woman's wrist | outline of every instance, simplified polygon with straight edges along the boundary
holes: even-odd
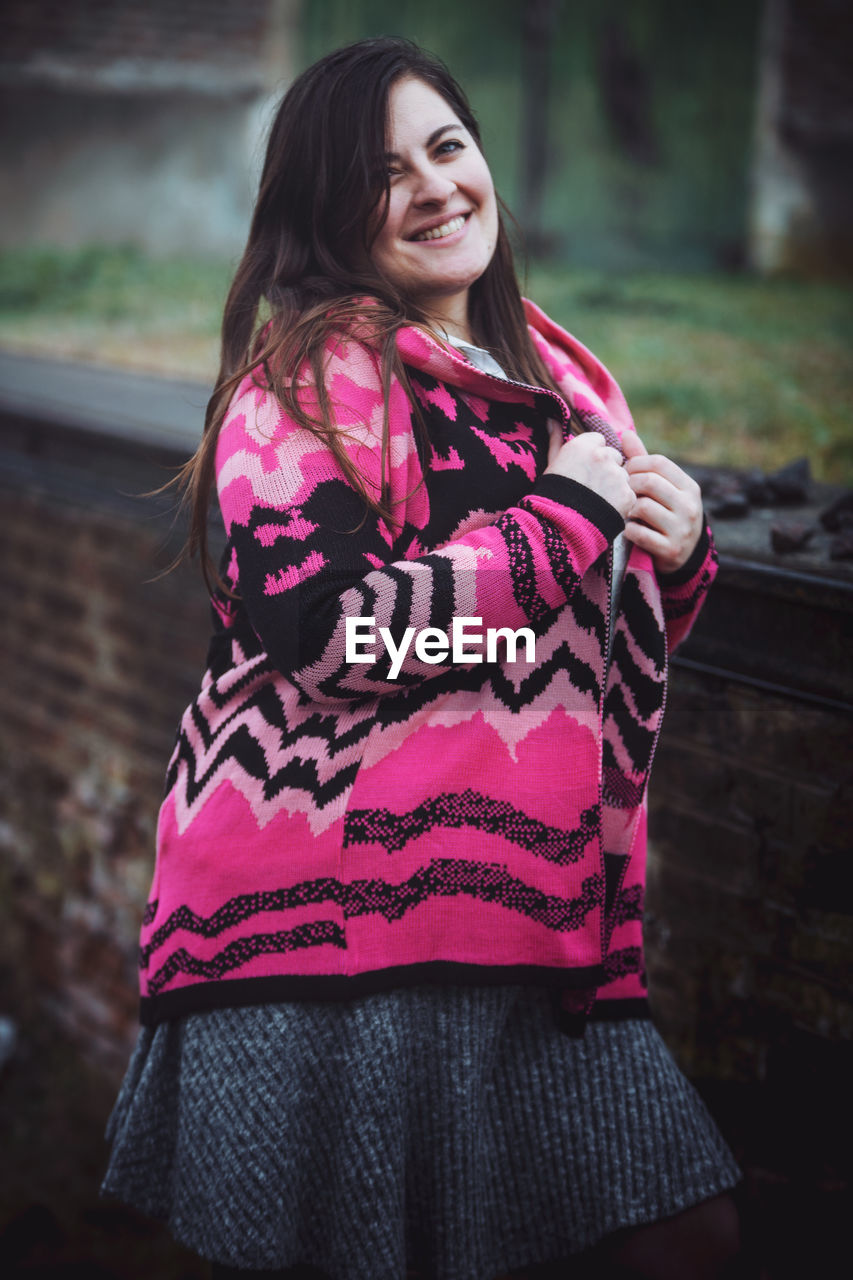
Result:
[[[625,529],[625,521],[615,506],[587,485],[575,479],[553,472],[545,472],[534,484],[531,494],[546,498],[577,512],[596,526],[610,543]]]
[[[657,576],[661,586],[676,587],[687,582],[701,569],[710,548],[710,539],[707,524],[703,515],[702,524],[694,547],[682,565],[670,571],[658,570]]]

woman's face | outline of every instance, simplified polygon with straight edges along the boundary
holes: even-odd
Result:
[[[477,145],[446,100],[424,81],[407,77],[393,85],[389,97],[388,163],[390,183],[387,217],[370,248],[371,261],[405,297],[419,305],[430,316],[468,337],[467,308],[469,288],[484,272],[494,254],[498,231],[496,198],[488,166]]]

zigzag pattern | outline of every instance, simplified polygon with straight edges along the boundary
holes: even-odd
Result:
[[[577,628],[583,632],[589,632],[593,634],[600,650],[603,654],[607,627],[606,618],[601,608],[590,596],[585,589],[586,581],[599,575],[595,564],[588,572],[581,586],[570,598],[566,607]],[[600,572],[600,581],[606,581],[606,573]]]
[[[555,556],[554,579],[576,582],[563,537],[527,503],[528,516],[540,525],[535,548],[528,530],[508,510],[530,490],[529,467],[547,453],[547,430],[537,409],[516,404],[494,406],[488,425],[487,463],[468,468],[463,479],[455,470],[427,470],[423,480],[429,500],[422,505],[427,522],[416,527],[406,519],[392,546],[377,519],[329,464],[311,481],[308,450],[299,453],[301,484],[289,477],[284,487],[298,495],[299,519],[276,525],[282,536],[256,538],[257,531],[270,529],[269,507],[258,500],[246,519],[226,520],[241,568],[241,585],[254,599],[253,620],[277,669],[294,671],[293,638],[299,636],[299,668],[294,677],[299,685],[310,671],[308,692],[349,701],[354,695],[370,696],[369,685],[386,682],[390,657],[381,653],[373,666],[347,670],[341,642],[342,614],[372,616],[398,634],[411,622],[447,628],[465,593],[459,589],[458,577],[489,571],[478,564],[475,550],[455,543],[453,555],[441,548],[441,530],[458,525],[462,505],[477,491],[505,514],[489,527],[492,543],[502,538],[518,605],[528,621],[535,623],[556,605],[541,598],[537,589],[544,562]],[[474,431],[463,430],[466,421],[476,419],[462,397],[437,382],[425,410],[438,437],[453,423],[452,443],[476,454],[483,447]],[[502,468],[498,460],[503,450],[516,458],[519,438],[539,444],[525,450],[528,466]],[[400,565],[410,557],[417,562],[420,598],[429,598],[429,609],[413,608],[413,579]],[[404,664],[394,682],[402,687],[424,680],[423,669]],[[240,466],[249,468],[257,485],[256,467],[244,450],[243,461],[227,472],[231,484]],[[363,450],[353,458],[359,470],[371,456]],[[364,576],[365,560],[376,567],[376,574]],[[400,433],[400,443],[412,444],[411,433]],[[272,494],[276,488],[268,478],[263,486]],[[340,609],[328,607],[340,596]]]
[[[566,641],[556,647],[551,657],[541,662],[531,673],[520,680],[517,687],[502,668],[487,668],[484,687],[490,687],[498,701],[511,713],[519,713],[525,709],[534,707],[537,697],[548,689],[556,676],[566,672],[573,687],[582,693],[589,694],[597,701],[600,694],[600,685],[591,666],[580,657]]]
[[[211,729],[197,700],[190,709],[191,722],[206,751],[215,743],[216,751],[200,769],[197,751],[185,728],[180,729],[167,776],[167,789],[174,787],[182,762],[186,767],[184,788],[188,805],[194,804],[216,774],[233,766],[258,785],[267,800],[289,787],[309,792],[321,808],[344,793],[352,784],[358,769],[358,758],[352,759],[354,749],[367,738],[373,723],[369,716],[347,728],[341,726],[339,718],[317,712],[309,715],[299,724],[292,724],[267,667],[265,682],[253,690],[215,730]],[[318,760],[322,758],[326,774],[339,756],[351,757],[322,782],[318,770]],[[278,769],[270,769],[269,744],[274,742],[285,762]],[[211,701],[225,707],[232,699],[217,697],[214,686],[209,686]]]
[[[595,874],[583,880],[581,896],[573,899],[549,895],[513,876],[501,865],[473,863],[457,859],[437,859],[397,886],[381,880],[306,882],[291,889],[259,895],[243,895],[232,899],[210,917],[201,917],[185,906],[176,910],[140,955],[140,968],[147,969],[154,951],[179,929],[210,938],[262,912],[287,909],[298,896],[300,905],[326,897],[342,907],[344,918],[379,913],[388,921],[397,921],[426,900],[463,894],[523,915],[554,932],[567,933],[581,928],[587,915],[603,903],[603,877]],[[200,977],[222,977],[258,954],[279,953],[327,944],[346,949],[345,935],[339,923],[328,920],[307,923],[288,930],[250,935],[232,941],[211,959],[201,960],[180,947],[149,980],[149,990],[153,995],[181,971]]]
[[[456,793],[442,793],[425,801],[415,809],[402,813],[376,808],[347,811],[344,823],[344,847],[361,842],[376,842],[389,852],[399,852],[412,840],[432,829],[442,827],[458,828],[467,827],[501,836],[520,847],[559,865],[566,865],[579,860],[589,842],[599,831],[599,809],[596,804],[582,812],[580,826],[570,831],[548,825],[513,807],[509,802],[495,800],[469,789]]]
[[[713,574],[706,568],[700,575],[692,592],[685,598],[673,598],[668,601],[665,611],[665,617],[669,620],[679,619],[694,612],[699,601],[708,590],[713,579]]]
[[[273,680],[254,689],[226,720],[212,729],[197,702],[189,710],[192,735],[183,726],[179,731],[166,779],[167,794],[180,782],[188,811],[201,802],[217,777],[244,778],[252,785],[240,787],[247,799],[256,792],[267,802],[286,789],[304,794],[320,811],[345,796],[353,785],[360,766],[360,744],[366,742],[374,722],[372,716],[341,729],[339,718],[318,713],[310,714],[300,723],[292,724]],[[516,684],[503,668],[492,666],[472,669],[465,683],[492,695],[494,702],[515,716],[527,710],[533,717],[539,697],[547,696],[554,679],[567,674],[574,688],[597,700],[600,688],[591,668],[565,642],[557,646],[551,656]],[[381,719],[386,726],[406,722],[416,712],[441,703],[450,684],[457,689],[464,683],[451,672],[444,680],[424,683],[409,692],[408,700],[387,699],[381,706]],[[208,685],[211,702],[223,707],[228,701]],[[278,768],[271,765],[270,743],[284,761]],[[199,755],[198,740],[206,750]]]
[[[645,780],[638,782],[627,776],[615,762],[615,758],[611,744],[605,741],[605,759],[614,760],[613,764],[605,763],[603,770],[603,786],[602,795],[604,803],[626,811],[634,810],[642,801],[645,790]]]
[[[229,715],[212,727],[197,700],[188,710],[193,734],[180,727],[166,779],[166,791],[173,789],[184,766],[183,788],[187,807],[193,807],[217,775],[244,776],[256,784],[267,801],[288,788],[309,794],[319,809],[342,797],[354,783],[359,767],[359,745],[367,740],[375,718],[366,714],[362,720],[343,727],[338,716],[314,711],[295,724],[278,689],[267,659],[253,667],[252,680],[238,681],[225,693],[213,682],[207,686],[207,698],[219,711],[234,704],[233,688],[251,690]],[[485,664],[466,673],[451,672],[436,681],[427,681],[409,691],[406,699],[386,699],[379,710],[385,725],[409,721],[413,714],[443,700],[449,687],[490,690],[495,702],[516,716],[525,710],[533,712],[538,698],[548,692],[555,677],[567,674],[573,687],[597,700],[601,689],[592,669],[565,641],[521,680],[512,681],[503,667]],[[270,743],[275,743],[278,756],[286,758],[279,768],[271,768]],[[199,739],[205,754],[202,762],[195,739]]]
[[[139,967],[144,970],[149,966],[151,957],[176,931],[183,930],[207,938],[215,937],[226,930],[241,924],[257,915],[328,902],[343,905],[345,888],[341,881],[330,877],[322,877],[314,880],[301,882],[291,887],[270,891],[237,895],[228,900],[209,916],[201,916],[186,905],[177,908],[153,934],[148,943],[139,949]]]
[[[495,700],[514,715],[534,708],[536,699],[547,690],[556,676],[566,672],[574,689],[598,699],[600,695],[600,682],[593,667],[566,639],[557,645],[549,658],[538,660],[536,668],[519,680],[517,673],[511,681],[504,667],[484,664],[467,671],[458,669],[408,689],[405,699],[384,699],[378,713],[383,723],[390,724],[407,721],[430,704],[443,698],[449,689],[490,690]],[[605,623],[602,611],[579,589],[572,597],[552,626],[562,633],[572,631],[572,618],[582,631],[591,632],[600,656],[603,652]]]
[[[640,717],[647,721],[660,710],[663,702],[663,681],[655,679],[643,672],[632,656],[624,631],[621,627],[617,631],[613,643],[611,660],[614,670],[618,672],[621,683],[629,689],[635,706]]]
[[[643,916],[644,900],[644,889],[642,885],[638,884],[621,891],[613,908],[611,915],[612,928],[633,921],[641,920]]]
[[[627,573],[623,582],[621,600],[622,611],[631,618],[630,629],[632,637],[644,655],[653,665],[659,676],[663,676],[666,665],[666,650],[664,638],[649,602],[644,595],[636,577]]]
[[[557,612],[536,589],[537,577],[534,552],[528,534],[513,517],[501,517],[494,525],[505,541],[516,602],[532,625],[540,624]],[[459,608],[456,580],[460,572],[450,557],[436,554],[421,557],[418,563],[418,589],[421,597],[429,600],[429,624],[447,632]],[[411,572],[399,565],[387,564],[383,567],[383,589],[394,586],[393,608],[387,624],[399,636],[417,615],[414,598],[414,579]],[[339,644],[337,630],[326,649],[313,652],[311,662],[330,667],[329,674],[319,682],[319,692],[326,697],[348,700],[352,698],[351,676],[335,646]],[[540,520],[542,539],[555,577],[566,590],[574,591],[580,578],[573,570],[565,542],[547,521]],[[357,609],[350,604],[346,612],[367,617],[381,617],[388,606],[367,579],[350,587],[362,600]],[[375,663],[361,669],[361,678],[369,684],[375,683],[380,694],[387,679],[391,658],[380,652]],[[583,627],[603,636],[605,625],[602,613],[589,599],[578,600],[578,609],[583,612]],[[422,685],[424,677],[423,669],[407,673],[405,666],[394,679],[400,689]],[[428,572],[432,576],[427,591],[423,584],[423,575]],[[370,697],[369,687],[361,696]]]
[[[288,788],[306,794],[320,810],[346,795],[357,775],[360,757],[359,745],[366,741],[375,718],[366,707],[363,718],[345,725],[332,706],[326,713],[312,709],[303,696],[304,713],[294,702],[295,694],[263,653],[249,660],[247,672],[206,683],[205,700],[225,715],[210,724],[199,699],[188,709],[189,725],[180,727],[166,779],[167,793],[175,786],[183,765],[185,805],[191,810],[216,776],[244,776],[269,800]],[[377,712],[385,725],[408,722],[414,714],[445,698],[449,689],[479,689],[512,714],[534,713],[538,697],[547,694],[554,679],[567,674],[573,688],[597,700],[601,689],[593,668],[564,640],[524,677],[511,679],[507,668],[487,663],[466,672],[458,668],[409,688],[405,697],[383,699]],[[593,632],[596,643],[603,634],[604,620],[600,609],[579,589],[566,607]],[[556,616],[551,626],[564,633],[567,619]],[[283,763],[277,768],[271,766],[270,743]],[[245,651],[254,633],[239,642]],[[333,679],[325,686],[333,693],[336,687]],[[247,796],[255,788],[243,788]],[[229,645],[238,638],[227,636]]]
[[[648,729],[637,720],[628,706],[622,689],[618,683],[613,683],[609,689],[605,702],[605,716],[614,720],[622,741],[629,755],[635,772],[639,774],[645,772],[649,765],[657,732]]]
[[[339,334],[324,365],[338,443],[370,494],[388,489],[388,519],[368,508],[324,439],[290,421],[269,388],[246,379],[238,390],[217,441],[217,481],[228,540],[221,569],[236,595],[214,599],[216,631],[201,692],[183,719],[169,766],[158,857],[158,901],[148,904],[141,958],[146,993],[195,990],[230,975],[338,974],[363,962],[380,969],[434,958],[431,902],[437,902],[446,959],[472,964],[556,962],[596,967],[608,928],[642,918],[642,888],[620,891],[606,921],[601,845],[627,866],[641,817],[646,778],[662,714],[666,658],[658,583],[640,556],[626,570],[606,692],[602,688],[609,588],[608,545],[618,524],[611,510],[552,475],[539,482],[548,452],[548,417],[567,417],[560,397],[488,378],[414,328],[398,335],[398,352],[413,376],[429,448],[420,448],[405,384],[392,379],[384,440],[385,400],[379,357],[365,342]],[[408,628],[449,631],[455,616],[481,616],[483,628],[533,626],[538,659],[465,666],[423,663],[411,648],[393,682],[384,643],[376,643],[372,665],[346,656],[346,618],[370,617],[400,640]],[[540,350],[586,427],[602,431],[612,443],[631,424],[617,387],[590,354],[541,318]],[[550,810],[516,800],[539,771],[571,794],[575,825],[568,831],[549,822]],[[663,588],[675,640],[689,626],[694,602],[714,575],[708,556],[689,582]],[[641,952],[628,947],[608,958],[608,978],[642,976]],[[258,867],[278,866],[279,841],[292,884],[258,892]],[[201,891],[192,880],[207,849],[228,862]],[[487,903],[509,912],[497,938],[479,924],[489,920]],[[541,931],[571,935],[555,951]],[[528,771],[515,789],[513,770]]]
[[[640,947],[628,947],[607,954],[604,961],[605,979],[602,985],[606,985],[621,978],[642,973],[642,952]]]
[[[340,948],[345,948],[344,934],[340,926],[330,921],[316,922],[269,934],[257,934],[235,940],[210,960],[203,960],[190,954],[185,948],[180,948],[171,954],[165,964],[148,980],[149,995],[156,995],[181,972],[198,978],[219,979],[261,954],[282,954],[328,944]]]
[[[462,859],[435,859],[398,885],[381,879],[361,880],[346,883],[328,876],[266,893],[235,895],[207,918],[184,906],[175,909],[146,945],[140,948],[139,967],[146,970],[153,954],[180,929],[209,939],[258,915],[327,901],[341,908],[344,918],[377,913],[390,922],[401,919],[406,913],[433,896],[449,897],[461,893],[517,911],[560,933],[577,929],[589,911],[603,903],[603,876],[596,874],[584,879],[580,898],[570,899],[546,894],[510,874],[503,865],[475,863]]]
[[[249,659],[250,668],[242,677],[216,680],[206,684],[205,696],[219,712],[233,706],[232,715],[220,721],[215,731],[211,730],[202,715],[195,722],[205,748],[209,747],[214,739],[229,722],[243,713],[247,706],[259,709],[270,725],[283,730],[285,734],[307,731],[309,726],[323,734],[327,725],[339,719],[329,711],[313,710],[304,714],[300,711],[298,727],[288,723],[288,709],[293,713],[293,707],[283,702],[276,684],[277,671],[267,657]],[[353,731],[341,725],[335,739],[340,751],[353,743],[349,736]]]
[[[476,863],[460,859],[434,859],[430,864],[417,872],[407,881],[395,886],[383,880],[356,881],[345,887],[345,915],[350,916],[380,912],[387,920],[397,920],[426,899],[463,894],[525,916],[552,931],[563,933],[578,930],[589,912],[603,904],[604,883],[602,874],[595,874],[583,879],[581,896],[572,899],[543,892],[510,873],[500,864]]]

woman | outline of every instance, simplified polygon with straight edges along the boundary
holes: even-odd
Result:
[[[645,786],[663,706],[667,646],[688,631],[715,569],[697,487],[676,465],[643,449],[616,383],[588,351],[520,297],[488,167],[466,99],[441,64],[404,40],[366,40],[322,59],[292,85],[274,121],[249,241],[225,309],[222,370],[201,447],[185,475],[194,501],[193,546],[205,553],[207,495],[215,473],[228,541],[213,593],[216,626],[201,692],[182,720],[159,822],[157,866],[141,944],[143,1033],[110,1126],[115,1148],[104,1188],[167,1220],[178,1237],[214,1262],[214,1275],[304,1267],[344,1280],[420,1275],[473,1280],[568,1259],[595,1274],[714,1276],[736,1251],[737,1223],[729,1194],[739,1172],[701,1103],[677,1071],[647,1017],[641,931],[645,843]]]

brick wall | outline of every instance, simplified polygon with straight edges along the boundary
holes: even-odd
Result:
[[[765,508],[733,526],[716,526],[722,569],[693,637],[673,664],[666,720],[651,785],[651,834],[646,930],[651,994],[657,1023],[685,1071],[701,1089],[744,1169],[745,1222],[765,1279],[832,1273],[853,1204],[853,1168],[848,1098],[853,1069],[853,845],[848,831],[853,788],[853,664],[849,658],[853,616],[853,576],[849,567],[828,559],[829,539],[816,520],[831,494],[816,489],[797,517],[818,525],[811,550],[787,560],[770,552],[769,528],[778,516]]]
[[[120,1059],[134,1014],[136,932],[150,877],[157,805],[179,714],[196,689],[208,638],[208,606],[198,573],[191,565],[151,582],[181,544],[180,529],[170,529],[170,500],[133,497],[167,479],[168,453],[7,420],[2,569],[4,661],[0,670],[0,745],[4,759],[3,874],[14,876],[25,920],[44,940],[38,952],[55,1014],[71,1026],[81,1018],[90,1050],[111,1063]],[[853,879],[848,817],[852,796],[849,705],[808,692],[754,680],[755,658],[743,653],[743,672],[706,669],[694,658],[721,657],[721,634],[749,609],[768,615],[761,639],[760,670],[774,675],[774,648],[789,680],[799,582],[788,600],[776,573],[758,606],[755,573],[744,582],[725,567],[687,651],[687,665],[674,664],[665,727],[652,780],[652,856],[648,929],[653,990],[660,1018],[688,1071],[731,1079],[763,1079],[770,1043],[784,1023],[824,1039],[853,1040],[853,997],[849,989]],[[820,633],[812,639],[811,666],[829,686],[845,683],[821,665],[822,648],[836,664],[853,605],[844,581],[823,595]],[[70,963],[64,980],[49,956],[54,950]],[[804,683],[818,679],[801,660]]]
[[[18,1268],[43,1267],[43,1272],[122,1276],[127,1280],[201,1280],[207,1271],[164,1230],[119,1206],[98,1203],[98,1187],[107,1163],[103,1129],[137,1032],[137,931],[151,876],[157,807],[178,716],[197,685],[206,645],[207,602],[195,571],[185,567],[155,583],[148,580],[175,554],[181,535],[170,531],[169,503],[128,496],[158,487],[173,473],[174,456],[137,445],[128,447],[5,415],[0,423],[0,502],[3,511],[0,574],[5,605],[0,624],[0,1013],[16,1026],[17,1040],[11,1060],[0,1066],[0,1272],[18,1275]]]
[[[850,720],[844,715],[719,678],[700,677],[688,670],[676,675],[652,788],[654,849],[649,888],[651,977],[657,1009],[682,1060],[692,1073],[742,1080],[766,1080],[770,1054],[794,1030],[821,1040],[853,1040],[853,993],[849,983],[853,936],[853,857],[849,833],[853,786],[850,770]]]
[[[2,756],[2,839],[3,914],[14,913],[0,930],[3,977],[27,1005],[37,1004],[75,1037],[84,1053],[114,1075],[124,1065],[136,1018],[135,956],[139,919],[149,885],[157,807],[179,714],[197,686],[207,639],[207,602],[197,574],[187,566],[156,582],[150,581],[180,543],[170,530],[164,504],[124,496],[162,484],[168,474],[153,456],[141,459],[68,436],[46,446],[39,432],[35,454],[19,455],[3,500],[3,662],[0,668],[0,752]]]
[[[0,48],[0,174],[5,196],[0,208],[0,244],[4,247],[138,246],[156,256],[239,253],[245,241],[271,107],[293,78],[298,44],[299,0],[186,0],[178,5],[172,0],[7,0]]]
[[[17,83],[58,83],[76,88],[95,89],[103,86],[149,90],[162,83],[164,67],[172,72],[173,84],[179,68],[184,72],[183,88],[203,68],[209,81],[230,75],[243,90],[263,87],[264,42],[271,19],[271,0],[244,0],[236,5],[225,0],[183,0],[179,6],[169,0],[68,0],[60,6],[50,0],[8,0],[4,7],[4,47],[0,55],[0,79]]]
[[[745,571],[725,555],[721,576],[681,665],[674,664],[667,717],[652,781],[652,833],[647,930],[652,998],[659,1024],[682,1065],[705,1091],[745,1166],[796,1200],[807,1175],[811,1194],[851,1196],[850,1143],[840,1121],[849,1086],[853,1032],[853,885],[849,814],[851,803],[849,668],[833,676],[851,614],[850,572],[841,570],[837,584],[817,573],[811,599],[800,570],[786,592],[782,569],[767,565],[767,590],[762,604],[760,564]],[[135,1034],[137,929],[153,866],[154,827],[166,762],[180,712],[198,686],[208,633],[207,601],[196,570],[188,566],[151,583],[180,543],[180,530],[169,531],[168,501],[128,497],[163,483],[175,458],[163,452],[8,417],[2,421],[3,661],[0,665],[0,981],[4,1011],[20,1022],[23,1037],[49,1027],[108,1083],[101,1096],[104,1117]],[[762,618],[759,658],[736,628],[748,615]],[[811,652],[789,661],[796,635]],[[808,610],[821,621],[809,637]]]

